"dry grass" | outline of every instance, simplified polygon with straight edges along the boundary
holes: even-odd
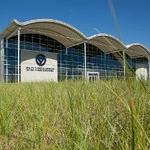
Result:
[[[57,83],[45,83],[19,84],[10,84],[0,85],[0,149],[56,149],[64,150],[92,149],[110,149],[114,150],[121,149],[126,150],[130,149],[137,150],[146,150],[150,144],[150,102],[149,87],[137,81],[131,80],[121,81],[123,80],[113,80],[111,81],[98,81],[94,83],[86,83],[82,81],[72,81]]]

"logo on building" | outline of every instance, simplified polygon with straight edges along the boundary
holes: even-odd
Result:
[[[44,66],[46,62],[46,56],[42,54],[38,54],[36,57],[36,61],[37,65],[42,66]]]

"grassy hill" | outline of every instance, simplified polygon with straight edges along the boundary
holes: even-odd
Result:
[[[145,150],[149,148],[150,144],[150,87],[141,82],[130,80],[125,81],[119,80],[114,80],[110,81],[98,81],[94,83],[86,83],[82,81],[72,81],[56,83],[42,83],[16,84],[0,84],[0,149],[21,149],[19,150],[28,149],[50,149],[71,150],[73,149],[78,150],[94,149],[101,150],[108,149],[116,150],[120,149],[125,150],[131,149],[140,150]]]

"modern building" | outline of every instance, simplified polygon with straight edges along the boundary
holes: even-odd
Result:
[[[120,78],[131,77],[137,77],[145,79],[149,79],[149,60],[150,54],[149,49],[142,45],[143,44],[135,43],[127,46],[117,38],[107,34],[102,33],[89,37],[86,36],[81,32],[74,27],[63,22],[55,20],[49,19],[37,19],[24,22],[20,22],[16,20],[12,21],[8,27],[4,31],[0,33],[0,78],[1,82],[23,82],[46,81],[58,81],[72,79],[86,79],[91,80],[104,79],[108,79],[114,77]]]

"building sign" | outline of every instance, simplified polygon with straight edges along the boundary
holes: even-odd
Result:
[[[44,66],[46,62],[46,56],[42,54],[38,54],[36,57],[36,61],[37,65],[42,66]]]
[[[37,71],[50,72],[54,72],[54,68],[50,68],[36,67],[26,67],[26,71]]]
[[[24,82],[30,82],[39,81],[37,82],[46,81],[57,81],[58,76],[57,65],[57,54],[55,53],[45,52],[31,51],[27,50],[23,50],[22,52],[21,50],[21,81]]]
[[[50,72],[54,72],[54,68],[45,68],[44,66],[46,63],[46,56],[42,54],[38,54],[35,59],[36,64],[41,67],[33,67],[29,66],[31,67],[27,66],[26,67],[26,71],[37,71]]]

